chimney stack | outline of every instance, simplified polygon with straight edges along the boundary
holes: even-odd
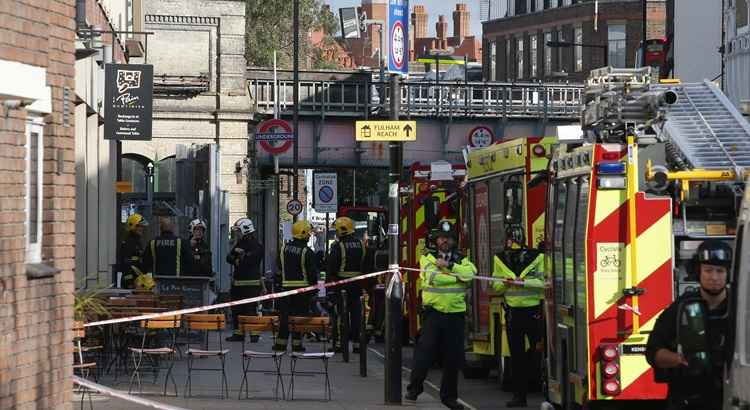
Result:
[[[436,24],[436,28],[437,38],[440,40],[447,39],[448,35],[448,24],[444,15],[439,15],[438,21]],[[442,44],[442,40],[440,43]]]
[[[427,25],[428,27],[428,15],[424,5],[415,5],[412,14],[411,13],[412,26],[414,30],[414,38],[427,38],[428,36]]]
[[[466,4],[464,3],[457,3],[453,16],[454,40],[456,44],[461,44],[465,37],[469,36],[470,24],[470,13]]]

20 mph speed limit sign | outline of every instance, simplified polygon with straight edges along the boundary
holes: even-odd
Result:
[[[302,211],[303,207],[302,203],[299,200],[293,199],[287,203],[287,209],[288,213],[294,216],[299,215]]]

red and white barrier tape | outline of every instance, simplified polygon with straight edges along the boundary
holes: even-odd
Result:
[[[80,386],[104,395],[120,399],[147,407],[163,410],[189,410],[184,408],[157,402],[123,392],[90,381],[74,375],[73,378],[74,383]]]
[[[245,304],[280,298],[293,295],[317,290],[323,287],[327,288],[341,285],[381,275],[390,272],[398,273],[396,270],[390,269],[383,271],[375,272],[320,285],[314,285],[296,289],[269,294],[256,297],[227,302],[211,305],[182,309],[172,311],[155,313],[122,318],[110,319],[86,323],[83,327],[89,327],[151,319],[169,316],[196,313],[214,309],[218,309]]]
[[[503,278],[488,276],[471,275],[469,279],[474,280],[493,282],[503,282],[507,284],[512,284],[517,286],[521,286],[529,288],[543,288],[546,286],[540,286],[521,280],[510,280]],[[451,272],[442,272],[418,269],[414,268],[409,268],[401,267],[400,269],[405,271],[422,272],[430,274],[436,273],[452,276],[460,279],[460,275],[455,274]]]

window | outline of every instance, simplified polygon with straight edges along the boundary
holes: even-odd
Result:
[[[530,36],[530,78],[537,78],[537,45],[538,37],[535,33]]]
[[[535,0],[536,2],[536,6],[535,10],[537,11],[541,11],[544,10],[544,0]]]
[[[585,238],[588,213],[588,206],[589,188],[588,177],[582,177],[579,182],[579,191],[577,205],[576,227],[575,238],[575,256],[574,260],[576,269],[575,287],[576,287],[575,301],[576,323],[576,346],[585,346],[587,342],[587,331],[586,326],[578,325],[586,322],[586,308],[587,304],[586,297],[586,281],[585,248],[586,243]],[[577,361],[577,370],[582,371],[587,368],[586,354],[578,354],[576,359]]]
[[[610,66],[617,68],[626,68],[626,28],[625,24],[610,24],[608,26],[608,62]]]
[[[736,18],[735,23],[736,29],[740,32],[742,28],[748,26],[749,17],[748,10],[748,0],[737,0],[736,5]]]
[[[517,39],[516,55],[517,67],[517,74],[516,78],[521,80],[524,76],[524,41],[523,36]]]
[[[43,123],[41,119],[29,119],[26,126],[26,191],[25,195],[26,219],[26,263],[41,263],[42,227],[43,171]]]
[[[571,0],[562,0],[562,5],[563,7],[568,6],[572,5],[571,4]]]
[[[489,207],[490,230],[489,229],[491,251],[493,254],[498,253],[505,249],[505,220],[503,193],[503,186],[501,177],[494,177],[489,182]]]
[[[564,53],[567,48],[563,47],[557,47],[557,69],[562,72],[566,71],[564,61]],[[557,40],[561,42],[567,41],[565,39],[564,32],[562,28],[557,30]]]
[[[581,44],[583,43],[583,31],[581,26],[576,26],[574,29],[574,43],[579,44],[579,45],[574,46],[575,71],[579,72],[583,70],[583,63],[582,48]]]
[[[496,62],[497,62],[496,50],[497,44],[495,40],[490,43],[490,47],[489,78],[490,81],[496,81],[496,70],[497,66]]]
[[[176,160],[175,156],[171,156],[158,161],[155,165],[155,183],[154,192],[176,192],[176,179],[177,177]]]
[[[544,72],[545,76],[550,76],[552,68],[552,50],[548,43],[552,41],[552,33],[547,31],[544,35]]]
[[[555,213],[554,217],[555,221],[553,237],[553,265],[554,275],[555,297],[557,303],[562,304],[565,299],[565,287],[563,286],[565,282],[565,261],[563,253],[563,232],[565,225],[566,203],[568,197],[567,192],[567,188],[565,182],[560,180],[556,182],[556,189],[555,196],[556,200]]]
[[[505,220],[507,224],[517,226],[523,227],[523,183],[520,175],[514,175],[507,179],[504,184],[504,196]]]
[[[574,258],[574,250],[576,243],[575,233],[578,198],[578,182],[574,179],[567,181],[567,206],[565,212],[565,223],[563,237],[564,242],[563,249],[563,255],[565,267],[564,288],[564,294],[563,303],[568,306],[575,306],[575,292],[576,268]]]
[[[506,41],[506,56],[505,63],[506,73],[505,77],[506,81],[512,81],[512,72],[513,62],[512,55],[513,57],[512,50],[512,39],[510,37]]]
[[[556,8],[558,5],[558,0],[549,0],[548,3],[548,8]]]

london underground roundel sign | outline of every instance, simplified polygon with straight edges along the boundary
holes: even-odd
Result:
[[[280,119],[270,119],[259,124],[257,129],[256,140],[265,151],[275,155],[283,154],[290,149],[293,144],[293,130],[288,122]]]

